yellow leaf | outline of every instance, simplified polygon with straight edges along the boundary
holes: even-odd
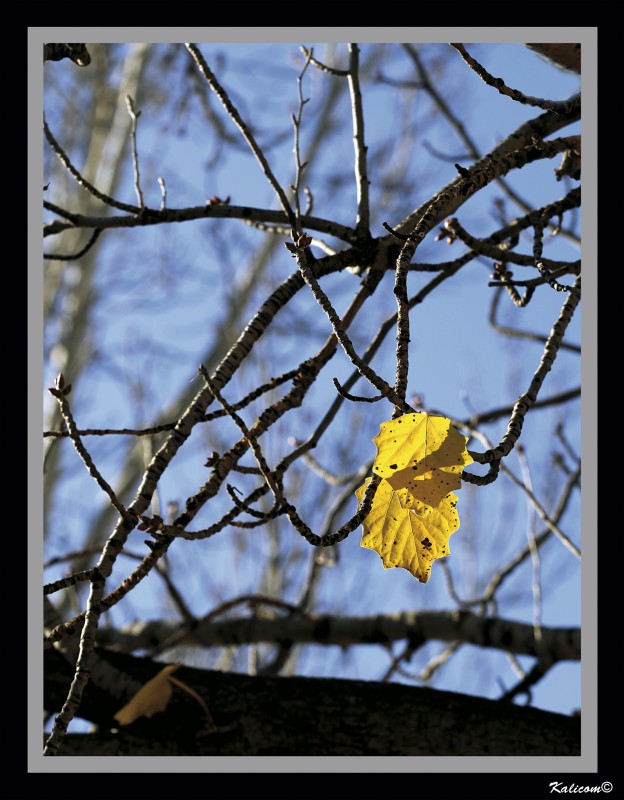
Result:
[[[459,528],[459,518],[456,510],[457,496],[450,492],[435,509],[411,497],[411,508],[404,508],[398,494],[387,481],[382,480],[376,492],[371,510],[362,525],[363,531],[361,546],[375,551],[379,554],[386,569],[397,567],[405,568],[421,582],[426,583],[429,578],[432,564],[437,558],[446,557],[450,552],[449,541],[450,535]],[[361,502],[370,478],[355,492]]]
[[[114,715],[114,719],[122,726],[130,724],[140,717],[144,716],[148,718],[159,712],[165,710],[171,698],[173,690],[168,676],[179,668],[181,664],[173,664],[165,667],[152,679],[145,684],[134,696],[129,703]]]
[[[444,497],[452,491],[461,487],[461,480],[460,476],[464,466],[434,469],[422,475],[414,476],[409,475],[410,470],[406,470],[396,473],[386,480],[398,493],[402,506],[406,508],[412,507],[414,502],[420,502],[433,507],[437,507]]]
[[[379,435],[373,439],[377,446],[378,452],[372,470],[381,477],[391,482],[395,489],[401,489],[413,484],[414,480],[431,472],[434,476],[433,480],[440,482],[448,481],[447,493],[454,488],[459,488],[461,484],[459,477],[464,467],[474,461],[466,450],[467,438],[458,432],[451,424],[448,418],[420,413],[411,413],[389,421],[381,423]]]
[[[409,570],[420,582],[427,583],[434,560],[449,554],[449,536],[459,528],[459,518],[456,511],[457,497],[451,490],[461,488],[461,472],[473,460],[466,450],[467,437],[458,432],[447,418],[423,413],[412,413],[380,424],[380,433],[373,440],[377,446],[377,455],[372,469],[381,479],[369,513],[363,523],[362,547],[375,550],[381,557],[385,568],[401,567]],[[361,503],[368,481],[355,492]]]

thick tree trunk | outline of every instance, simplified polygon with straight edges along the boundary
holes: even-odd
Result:
[[[66,736],[59,755],[225,755],[256,756],[260,755],[337,756],[370,755],[572,756],[580,754],[580,719],[501,702],[428,689],[373,682],[296,677],[284,678],[253,677],[181,667],[174,675],[204,698],[218,730],[205,732],[205,717],[199,702],[176,686],[168,708],[149,719],[142,718],[115,733],[113,715],[131,698],[127,693],[120,701],[89,684],[78,715],[97,723],[97,733]],[[56,711],[63,702],[71,675],[70,665],[55,651],[46,652],[46,708]],[[100,651],[100,656],[141,683],[153,677],[164,665],[123,654]]]

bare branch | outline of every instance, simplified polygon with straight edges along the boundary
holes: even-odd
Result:
[[[574,629],[543,627],[541,639],[535,639],[533,626],[507,620],[487,618],[466,612],[420,611],[358,617],[300,614],[273,620],[254,617],[216,621],[212,618],[200,623],[192,632],[193,638],[204,647],[222,646],[236,643],[269,642],[287,640],[295,643],[314,642],[318,644],[348,646],[377,643],[382,644],[405,639],[416,639],[461,642],[487,648],[494,648],[519,655],[548,656],[555,660],[579,660],[581,653],[580,630]],[[171,622],[139,622],[130,626],[127,635],[122,631],[110,632],[110,643],[125,649],[141,649],[150,638],[162,639],[174,628]]]
[[[232,102],[228,94],[215,77],[197,46],[191,43],[184,43],[208,84],[215,93],[231,118],[241,132],[274,190],[287,217],[289,223],[294,227],[296,222],[294,213],[282,188],[276,179],[261,148],[257,144],[253,135]]]
[[[93,228],[108,229],[141,227],[166,223],[175,223],[203,219],[238,219],[244,222],[265,222],[290,225],[288,215],[281,211],[254,208],[245,206],[223,205],[209,205],[179,209],[162,209],[158,211],[146,208],[139,217],[139,209],[129,208],[134,211],[132,216],[96,217],[73,213],[45,201],[44,207],[63,216],[68,222],[56,221],[44,226],[44,237],[77,228]],[[303,215],[301,222],[306,229],[318,230],[347,242],[354,241],[355,231],[341,224],[315,217]]]
[[[576,114],[580,105],[580,94],[575,95],[567,101],[552,101],[528,96],[517,90],[507,87],[501,78],[495,78],[473,58],[469,55],[462,44],[451,42],[451,46],[455,48],[470,67],[483,79],[485,83],[495,88],[502,94],[516,101],[527,105],[534,106],[557,113],[563,116],[567,116]]]

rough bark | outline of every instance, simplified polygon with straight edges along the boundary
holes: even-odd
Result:
[[[580,719],[497,701],[405,685],[359,681],[297,677],[283,678],[252,677],[182,667],[174,674],[205,699],[218,730],[206,734],[202,708],[193,698],[176,687],[167,710],[115,732],[113,715],[122,706],[103,691],[88,684],[79,715],[98,724],[95,733],[66,736],[59,755],[236,755],[243,756],[276,755],[318,756],[461,755],[575,756],[580,754]],[[56,710],[64,700],[72,670],[60,654],[53,650],[46,653],[45,703],[48,710]],[[98,654],[142,683],[155,675],[163,666],[150,660],[100,650]]]

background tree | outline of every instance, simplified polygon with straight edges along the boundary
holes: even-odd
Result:
[[[580,641],[579,222],[581,161],[578,45],[538,51],[572,72],[567,76],[522,45],[89,45],[47,45],[45,69],[45,429],[45,706],[50,718],[44,753],[300,753],[296,721],[323,732],[315,744],[317,754],[473,754],[474,737],[459,734],[462,719],[481,713],[483,753],[577,754],[579,746],[578,668]],[[384,572],[376,554],[359,547],[359,530],[373,503],[372,486],[359,506],[354,492],[370,474],[380,422],[414,411],[442,414],[466,434],[474,463],[465,469],[458,501],[462,525],[425,586],[403,569]],[[159,662],[187,664],[164,680],[167,708],[122,728],[113,717],[161,667]],[[422,735],[426,714],[391,725],[411,704],[433,703],[456,735],[415,738],[411,720]],[[495,77],[499,57],[535,68],[540,91]],[[365,697],[369,728],[353,741],[364,720],[343,713],[349,702],[360,708]],[[349,685],[292,678],[287,682],[274,676],[349,677]],[[79,719],[96,723],[98,732],[80,733]],[[271,738],[271,729],[289,730],[291,738]],[[445,693],[412,688],[423,682]]]

